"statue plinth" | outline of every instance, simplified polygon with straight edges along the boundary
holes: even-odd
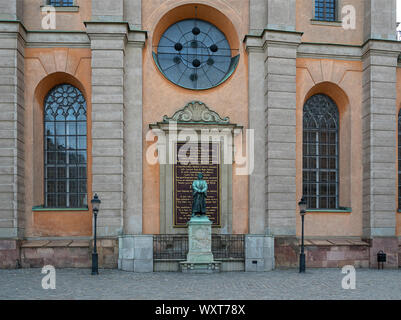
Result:
[[[211,273],[220,271],[220,262],[214,261],[212,250],[212,242],[211,233],[212,223],[206,215],[200,216],[193,216],[188,223],[189,251],[187,257],[187,261],[180,263],[182,272],[201,273]]]

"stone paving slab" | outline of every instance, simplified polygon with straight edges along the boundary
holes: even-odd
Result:
[[[153,273],[143,274],[101,269],[98,276],[91,276],[90,269],[56,269],[56,290],[43,290],[41,284],[42,280],[45,275],[41,274],[41,269],[20,269],[18,270],[0,270],[0,299],[4,300],[27,299],[79,299],[100,300],[104,299],[163,300],[295,300],[303,299],[310,300],[336,299],[341,300],[376,299],[384,300],[393,299],[401,299],[401,270],[384,270],[356,269],[356,290],[343,290],[341,284],[344,276],[339,269],[307,269],[306,274],[299,274],[297,269],[285,270],[278,270],[262,273],[247,273],[241,272],[212,274],[208,275],[175,273]]]

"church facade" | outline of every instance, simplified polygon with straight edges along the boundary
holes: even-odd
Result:
[[[387,256],[386,266],[395,268],[401,265],[401,80],[401,46],[396,33],[396,0],[146,0],[0,0],[0,268],[37,267],[50,264],[61,267],[90,267],[94,224],[91,200],[96,193],[102,201],[96,223],[100,266],[138,272],[177,271],[187,251],[187,222],[191,213],[191,183],[201,171],[208,184],[207,213],[213,223],[213,248],[215,257],[226,271],[267,271],[277,267],[297,267],[302,229],[298,203],[302,198],[306,201],[305,236],[307,267],[338,267],[351,264],[357,267],[377,267],[377,253],[382,250]]]

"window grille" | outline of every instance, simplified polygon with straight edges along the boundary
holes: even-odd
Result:
[[[339,126],[339,115],[337,106],[327,95],[319,94],[310,98],[305,104],[303,114],[303,193],[309,209],[335,209],[339,207],[339,136],[338,132]]]
[[[336,0],[315,0],[315,18],[316,20],[325,21],[335,21],[336,19]]]
[[[56,208],[83,208],[87,206],[87,120],[86,102],[81,92],[76,88],[68,84],[62,84],[52,89],[45,98],[44,115],[44,129],[45,199],[45,207]]]
[[[73,6],[74,4],[74,0],[48,0],[48,5],[58,7],[64,7]]]

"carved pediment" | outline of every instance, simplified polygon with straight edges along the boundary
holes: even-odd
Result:
[[[179,123],[196,123],[203,124],[201,123],[209,124],[213,123],[220,124],[229,124],[231,120],[227,117],[222,119],[218,113],[209,109],[204,103],[198,101],[194,101],[189,103],[182,109],[178,111],[170,118],[167,115],[163,117],[163,123],[168,123],[172,121]]]

